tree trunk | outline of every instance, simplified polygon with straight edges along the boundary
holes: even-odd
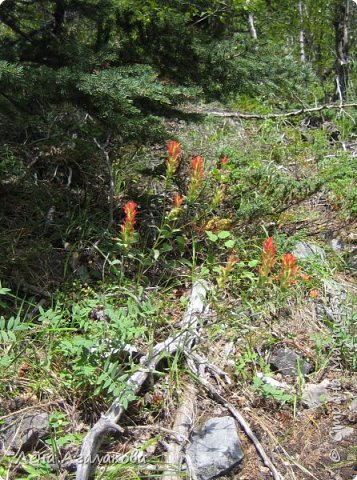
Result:
[[[255,28],[254,19],[253,15],[249,13],[248,18],[248,22],[249,30],[251,35],[254,40],[257,40],[257,33]]]
[[[343,101],[346,99],[348,86],[349,60],[349,33],[348,29],[349,23],[349,0],[341,0],[336,2],[335,7],[335,17],[334,21],[335,37],[336,60],[335,63],[336,85],[335,100]]]
[[[301,63],[305,63],[306,61],[305,46],[305,38],[304,25],[303,8],[303,4],[301,0],[299,0],[298,4],[298,8],[300,21],[299,42],[300,52],[300,57]]]
[[[63,0],[57,0],[55,4],[54,18],[55,22],[53,32],[56,35],[60,34],[63,28],[63,26],[65,19],[65,1]]]

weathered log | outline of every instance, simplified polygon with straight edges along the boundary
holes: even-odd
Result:
[[[176,414],[174,424],[172,429],[181,440],[173,442],[167,445],[167,453],[165,457],[166,470],[163,475],[162,480],[178,480],[182,479],[181,469],[183,458],[183,450],[188,441],[189,434],[194,422],[195,410],[195,406],[197,394],[195,387],[189,383],[185,389],[181,400],[181,404]]]

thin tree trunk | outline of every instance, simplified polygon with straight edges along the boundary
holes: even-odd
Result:
[[[253,15],[250,13],[249,12],[248,19],[248,24],[250,33],[253,39],[256,40],[258,39],[257,32],[255,28],[254,19]]]
[[[300,52],[300,57],[301,63],[305,63],[306,62],[305,43],[304,20],[303,13],[303,5],[301,0],[298,3],[299,16],[300,20],[299,42]]]
[[[64,0],[57,0],[56,3],[55,7],[54,16],[55,23],[53,31],[55,35],[59,35],[61,33],[65,19],[65,4]]]
[[[336,2],[335,7],[335,17],[334,21],[335,37],[336,60],[335,62],[336,84],[335,100],[339,99],[342,103],[346,99],[348,86],[349,62],[349,0],[341,0]]]

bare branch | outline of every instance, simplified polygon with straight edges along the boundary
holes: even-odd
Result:
[[[307,113],[317,112],[323,110],[334,109],[357,108],[357,103],[352,103],[342,104],[326,104],[314,107],[307,108],[303,108],[288,112],[266,114],[248,113],[231,112],[219,111],[207,111],[203,112],[197,111],[189,111],[185,110],[185,113],[196,114],[204,114],[218,117],[229,118],[237,118],[251,120],[255,119],[260,120],[272,119],[289,117],[296,116]]]

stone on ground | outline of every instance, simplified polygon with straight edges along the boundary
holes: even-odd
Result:
[[[280,372],[283,376],[294,376],[298,375],[299,371],[304,375],[310,373],[313,369],[312,365],[311,365],[300,357],[295,351],[285,347],[277,349],[270,355],[269,362],[273,369]]]
[[[315,244],[309,243],[303,241],[299,241],[295,246],[295,247],[292,253],[296,258],[304,260],[305,259],[312,256],[319,257],[321,261],[326,262],[326,255],[323,249]]]
[[[15,452],[20,451],[30,451],[35,449],[40,440],[46,438],[49,433],[49,416],[46,412],[38,411],[34,411],[19,415],[13,415],[7,418],[1,426],[0,429],[0,446],[2,450]]]
[[[193,435],[192,440],[187,450],[187,453],[191,460],[193,470],[198,480],[208,480],[225,475],[238,466],[242,460],[244,455],[241,446],[240,440],[238,436],[235,422],[233,418],[226,416],[224,417],[217,417],[209,419],[198,432]]]
[[[319,407],[325,403],[332,400],[328,387],[330,383],[326,378],[325,380],[318,384],[305,384],[302,393],[302,403],[305,407],[310,408],[315,408]]]

